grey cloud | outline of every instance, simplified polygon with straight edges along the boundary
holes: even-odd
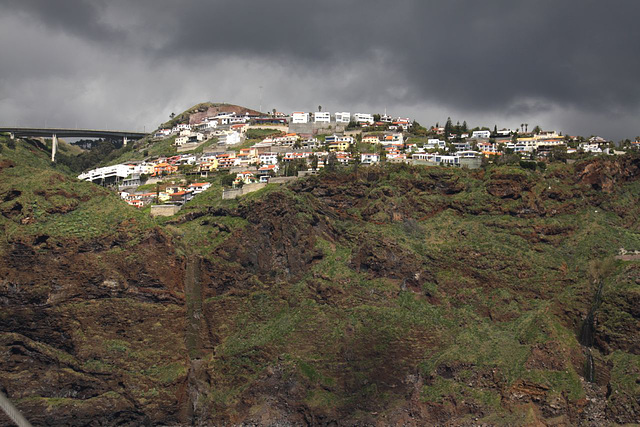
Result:
[[[462,120],[504,117],[504,121],[547,118],[555,123],[589,127],[571,132],[596,133],[599,124],[617,137],[637,133],[633,115],[640,107],[640,90],[638,44],[640,28],[634,21],[640,6],[624,0],[504,1],[342,1],[302,2],[295,0],[274,0],[269,2],[144,0],[135,2],[115,1],[49,1],[23,0],[6,2],[0,6],[0,14],[26,20],[39,26],[38,36],[63,35],[69,39],[58,50],[70,50],[59,57],[60,75],[64,75],[64,61],[81,61],[77,53],[96,51],[91,57],[109,61],[109,65],[83,67],[67,76],[89,84],[120,85],[114,92],[137,90],[166,105],[204,101],[200,98],[176,102],[161,96],[223,96],[227,102],[256,102],[258,85],[264,87],[265,102],[292,108],[314,108],[319,104],[340,108],[394,108],[408,114],[421,111],[428,115],[423,121],[457,115]],[[21,84],[20,67],[12,66],[13,74],[4,73],[10,67],[0,64],[0,74],[11,76],[0,82],[0,94],[11,93],[11,85]],[[25,63],[37,64],[39,57],[33,36],[23,35]],[[30,70],[23,78],[41,82],[51,78],[44,67],[38,71]],[[110,76],[104,69],[129,73],[128,78]],[[575,119],[581,114],[594,118],[586,123]],[[132,109],[150,109],[149,105],[136,105]],[[13,114],[22,107],[4,108]],[[19,102],[19,97],[9,96],[12,101]],[[221,64],[234,64],[227,70]],[[120,111],[113,106],[114,117]]]

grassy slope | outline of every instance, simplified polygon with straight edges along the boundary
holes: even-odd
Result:
[[[593,293],[588,263],[615,254],[619,248],[640,249],[636,202],[640,194],[640,182],[627,183],[611,197],[603,197],[570,184],[563,165],[541,174],[506,167],[475,173],[461,170],[393,167],[370,179],[366,174],[330,184],[344,194],[363,189],[342,201],[310,192],[271,186],[237,200],[220,200],[220,183],[188,204],[181,215],[206,211],[202,217],[165,227],[182,240],[186,252],[197,252],[214,264],[225,264],[216,252],[245,230],[255,233],[246,219],[231,212],[257,210],[265,200],[287,200],[295,206],[303,223],[315,215],[327,217],[339,236],[335,239],[316,238],[316,249],[323,254],[299,280],[285,281],[252,276],[246,287],[205,299],[203,311],[216,317],[209,330],[218,340],[214,349],[203,354],[213,386],[199,404],[218,414],[233,413],[250,390],[259,390],[266,371],[277,369],[287,378],[295,378],[305,390],[303,404],[320,414],[350,413],[354,419],[366,419],[371,411],[390,413],[407,400],[393,390],[411,375],[420,375],[419,400],[428,405],[450,405],[451,400],[471,402],[484,410],[483,422],[525,423],[528,411],[501,403],[504,394],[524,381],[545,387],[549,396],[561,396],[574,403],[584,397],[576,322],[589,306]],[[132,239],[155,227],[155,223],[108,192],[93,185],[72,180],[50,168],[46,153],[20,142],[14,150],[4,147],[0,158],[16,164],[3,170],[0,182],[0,227],[3,231],[2,250],[7,250],[11,241],[32,241],[46,232],[52,241],[108,239],[119,225],[134,220],[129,233]],[[152,401],[164,385],[185,374],[183,365],[169,359],[177,355],[151,349],[148,343],[135,341],[144,330],[123,339],[90,328],[74,338],[85,351],[79,362],[88,372],[123,371],[128,381],[145,383],[135,394],[141,403]],[[355,270],[352,261],[365,242],[379,242],[415,262],[411,265],[423,275],[417,286],[402,287],[403,277]],[[633,328],[633,320],[614,302],[640,290],[633,274],[638,268],[636,262],[619,262],[605,281],[602,328],[611,333],[622,327]],[[633,378],[640,368],[640,356],[621,349],[599,355],[600,365],[610,365],[612,394],[607,404],[614,406],[621,396],[639,397],[640,390]],[[518,200],[498,200],[485,190],[498,174],[514,174],[535,184]],[[466,190],[449,196],[416,187],[414,183],[443,183],[462,180]],[[560,369],[535,364],[535,349],[550,348]],[[125,300],[99,302],[103,305],[122,304],[118,309],[154,313],[154,308]],[[91,307],[75,303],[59,308],[80,318],[90,318]],[[546,215],[517,216],[514,212],[543,208]],[[541,196],[551,188],[562,197],[552,199]],[[107,354],[94,351],[99,341]],[[21,191],[18,196],[4,199],[13,190]],[[446,367],[452,375],[441,375]],[[495,378],[487,382],[482,375]]]
[[[392,412],[404,399],[387,387],[391,377],[416,370],[426,380],[419,395],[424,403],[438,405],[452,400],[470,402],[484,409],[486,422],[525,423],[528,410],[519,411],[501,403],[503,394],[520,384],[532,383],[548,389],[548,399],[561,395],[573,404],[584,397],[581,351],[577,339],[578,325],[571,323],[564,312],[586,313],[593,290],[587,270],[590,261],[614,255],[619,247],[640,248],[637,224],[630,228],[628,216],[615,213],[617,208],[628,206],[640,190],[640,182],[626,184],[605,207],[574,201],[557,201],[538,197],[550,187],[569,192],[577,190],[551,171],[544,176],[514,168],[498,168],[483,175],[460,170],[398,169],[384,176],[351,202],[347,218],[332,223],[345,237],[334,243],[318,238],[317,245],[324,255],[299,282],[257,283],[241,297],[232,292],[204,301],[209,313],[225,313],[223,324],[213,328],[221,344],[209,356],[209,370],[215,381],[209,404],[220,409],[236,406],[249,389],[257,386],[266,369],[278,368],[297,378],[309,389],[304,402],[318,412],[330,415],[344,408]],[[388,243],[407,252],[430,276],[417,288],[402,290],[400,280],[390,275],[379,277],[354,270],[350,263],[364,239]],[[216,263],[215,249],[248,224],[239,217],[209,215],[179,226],[185,242]],[[309,212],[309,206],[326,206],[315,196],[272,187],[237,201],[220,201],[216,192],[202,198],[187,211],[207,206],[225,207],[248,206],[272,193],[294,200],[300,212]],[[605,364],[612,364],[614,395],[640,396],[638,386],[624,376],[640,365],[640,356],[618,351],[601,357]],[[525,199],[498,201],[484,190],[494,173],[519,175],[536,183]],[[441,180],[430,175],[440,173],[464,180],[467,190],[448,197],[405,188],[408,181]],[[579,206],[565,214],[526,217],[488,213],[497,203],[503,208],[521,209],[540,200],[547,212],[561,211],[573,202]],[[546,368],[536,363],[535,349],[553,348],[551,358],[562,367]],[[604,290],[613,293],[620,285],[617,278],[631,267],[619,261]],[[495,384],[485,384],[477,377],[497,372]],[[207,226],[214,221],[231,227],[228,234]],[[453,377],[438,375],[442,367],[453,367]],[[624,283],[627,292],[640,292],[638,284]],[[394,220],[390,204],[401,215]],[[355,184],[344,182],[342,192]],[[446,198],[447,209],[437,207]],[[378,213],[363,217],[371,208]]]
[[[158,303],[146,296],[165,291],[172,279],[159,282],[154,278],[171,272],[171,250],[155,241],[160,232],[154,220],[128,205],[113,192],[69,176],[64,168],[50,163],[47,152],[19,139],[14,148],[8,148],[6,138],[0,138],[0,255],[3,260],[1,294],[12,298],[5,285],[13,283],[21,289],[22,305],[10,302],[0,313],[0,351],[7,355],[20,344],[30,349],[27,370],[12,369],[11,364],[0,363],[4,385],[14,394],[14,401],[36,423],[43,423],[43,417],[52,417],[59,423],[81,422],[82,417],[115,417],[116,408],[124,414],[153,414],[160,414],[175,403],[177,382],[186,376],[181,326],[184,316],[182,305],[169,301]],[[128,283],[128,292],[103,292],[99,284],[108,278],[119,287]],[[81,384],[84,392],[76,395],[64,392],[70,384]],[[14,253],[21,248],[26,248],[27,261],[21,265]],[[175,325],[178,331],[171,334],[164,325]],[[58,334],[66,334],[66,341],[57,340]],[[44,302],[32,304],[42,298]]]
[[[141,226],[140,232],[153,225],[153,221],[125,203],[114,193],[90,183],[82,182],[70,177],[72,173],[63,166],[51,164],[46,152],[22,141],[18,141],[14,150],[6,147],[0,153],[0,158],[9,161],[15,166],[3,169],[3,178],[0,184],[0,194],[20,193],[10,197],[6,196],[0,204],[0,209],[6,212],[14,212],[0,217],[0,224],[4,229],[3,238],[4,242],[29,235],[33,236],[44,233],[54,238],[65,239],[71,237],[86,239],[102,237],[113,232],[116,225],[124,221],[133,220]],[[20,210],[14,207],[18,204],[22,206]]]

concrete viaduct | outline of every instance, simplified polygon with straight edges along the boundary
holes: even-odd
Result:
[[[27,137],[52,138],[52,155],[51,160],[55,162],[55,157],[58,145],[58,137],[65,138],[94,138],[117,139],[122,139],[125,146],[129,139],[134,140],[140,139],[148,135],[148,133],[111,130],[82,129],[60,128],[40,128],[18,127],[0,127],[0,133],[9,133],[12,139],[16,138]]]

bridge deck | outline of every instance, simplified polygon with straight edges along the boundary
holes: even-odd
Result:
[[[11,133],[19,137],[51,137],[53,134],[60,138],[69,137],[86,137],[109,138],[117,138],[140,139],[150,134],[141,132],[114,130],[84,129],[58,128],[39,128],[17,127],[0,127],[0,132]]]

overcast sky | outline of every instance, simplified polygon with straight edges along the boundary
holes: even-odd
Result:
[[[598,134],[615,140],[640,135],[640,3],[630,0],[507,0],[323,1],[107,0],[0,0],[0,125],[93,127],[138,130],[155,128],[173,112],[178,113],[200,101],[228,102],[266,111],[316,110],[320,104],[324,111],[378,112],[410,117],[425,125],[452,119],[474,125],[517,127],[522,122],[572,134]]]

